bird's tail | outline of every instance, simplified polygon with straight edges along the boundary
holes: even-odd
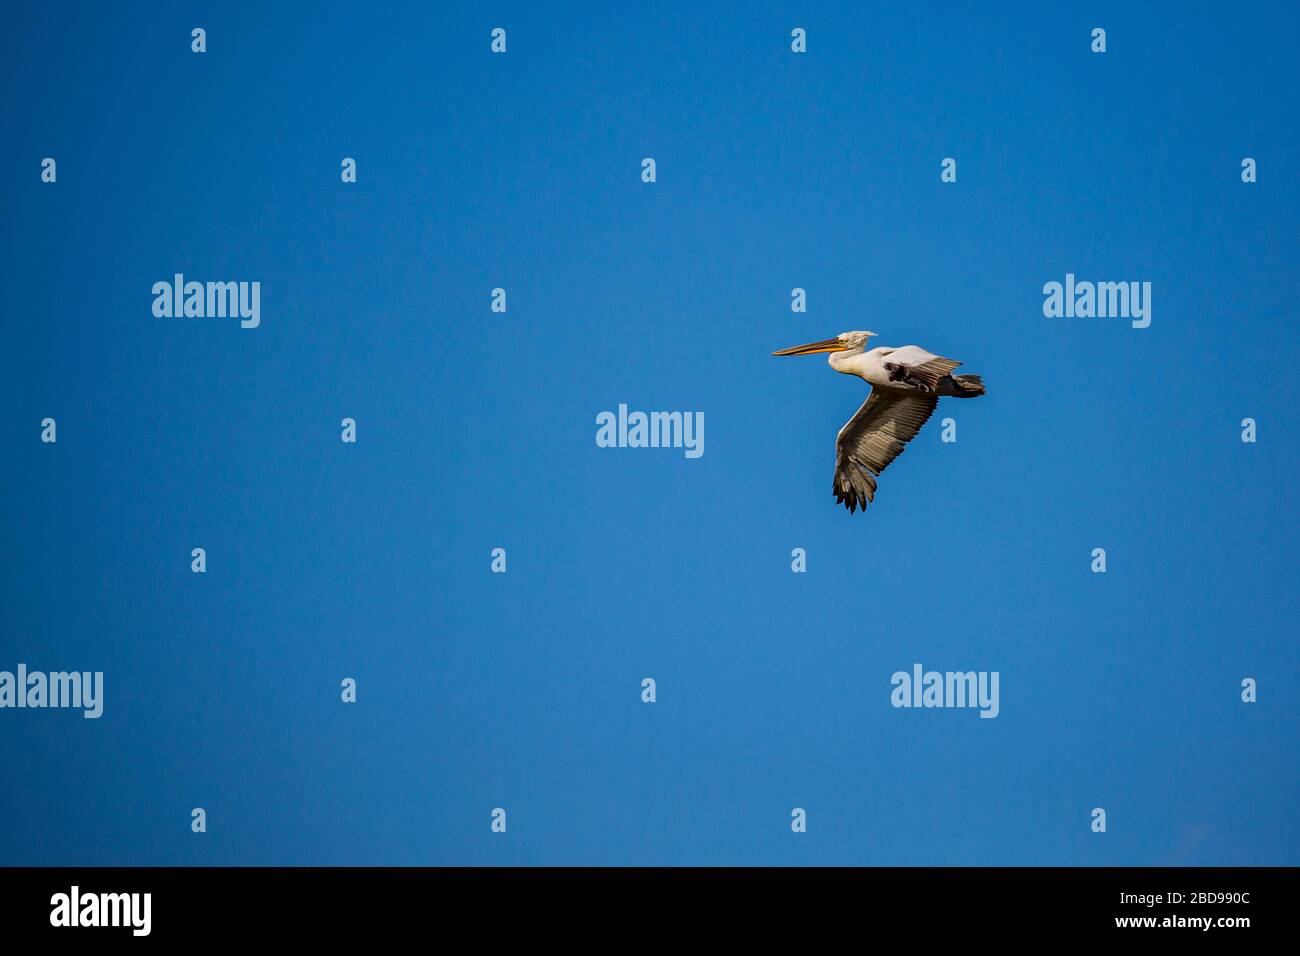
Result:
[[[978,375],[968,374],[953,376],[948,376],[941,380],[938,394],[942,396],[949,396],[961,398],[971,398],[981,396],[986,393],[982,378]]]

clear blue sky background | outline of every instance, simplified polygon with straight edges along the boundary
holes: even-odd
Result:
[[[14,8],[0,40],[6,373],[0,378],[5,591],[0,668],[105,670],[106,714],[0,710],[0,862],[112,864],[1297,864],[1297,334],[1296,15],[1288,4],[927,5],[669,4],[565,7],[405,4]],[[850,517],[830,496],[834,437],[866,390],[816,359],[771,359],[771,350],[861,327],[962,360],[989,383],[988,397],[942,409],[958,420],[958,443],[942,444],[937,418],[886,474],[871,512]],[[1001,672],[1001,716],[890,708],[890,674],[912,666]],[[179,271],[194,279],[262,281],[262,325],[153,317],[151,285]],[[595,414],[618,406],[705,412],[705,454],[597,448]],[[1042,317],[1042,285],[1071,271],[1086,279],[1152,281],[1153,323]],[[489,54],[492,27],[508,29],[508,54]],[[491,548],[508,549],[508,574],[489,573]],[[190,833],[190,808],[207,808],[209,833]],[[209,53],[190,53],[191,27],[207,28]],[[58,445],[39,443],[43,417],[58,419]],[[355,447],[338,440],[344,415],[360,423]],[[1092,27],[1108,29],[1109,53],[1089,52]],[[1240,182],[1241,157],[1258,159],[1259,183]],[[789,52],[792,27],[808,29],[808,54]],[[959,182],[940,183],[942,157],[958,158]],[[339,702],[344,676],[358,678],[359,703]],[[494,286],[508,288],[508,314],[488,310]],[[358,159],[357,184],[339,182],[342,157]],[[1109,572],[1089,573],[1092,548],[1107,548]],[[1259,703],[1239,701],[1244,676],[1259,680]],[[1107,808],[1109,832],[1091,833],[1089,810]],[[208,549],[207,575],[189,572],[194,546]],[[808,810],[808,833],[790,832],[791,807]],[[58,159],[58,183],[39,182],[44,156]],[[1240,442],[1245,416],[1259,420],[1258,444]],[[489,832],[496,806],[508,809],[508,834]],[[808,313],[789,310],[794,286],[808,289]],[[807,549],[808,573],[790,573],[793,547]],[[644,156],[658,160],[658,183],[640,182]],[[658,680],[658,703],[640,702],[644,676]]]

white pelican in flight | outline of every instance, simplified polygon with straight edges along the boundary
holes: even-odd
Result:
[[[931,416],[941,396],[972,398],[986,394],[980,375],[951,375],[961,363],[939,356],[914,345],[865,349],[869,338],[877,333],[866,331],[850,331],[831,339],[776,351],[773,356],[804,355],[829,352],[828,363],[835,371],[860,377],[873,387],[868,398],[837,435],[833,492],[851,513],[873,501],[879,475],[904,449],[907,443],[916,435]]]

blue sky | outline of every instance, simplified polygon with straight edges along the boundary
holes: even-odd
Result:
[[[1020,4],[993,11],[957,5],[493,6],[172,4],[159,12],[21,8],[1,38],[7,374],[0,376],[5,508],[0,668],[104,670],[105,713],[0,710],[0,862],[23,864],[1298,864],[1295,411],[1296,13],[1286,5]],[[885,474],[870,512],[849,516],[830,495],[834,437],[867,388],[815,359],[771,359],[770,351],[852,329],[875,329],[885,345],[920,344],[984,376],[990,394],[952,408],[959,441],[942,444],[937,418]],[[1001,714],[891,708],[890,675],[913,666],[1000,672]],[[260,280],[262,323],[153,317],[151,284],[179,272],[198,280]],[[706,453],[597,448],[595,415],[618,407],[704,412]],[[1152,323],[1042,316],[1042,285],[1066,276],[1152,282]],[[38,441],[43,417],[57,418],[58,444]],[[192,27],[207,28],[208,53],[189,52]],[[940,159],[957,158],[958,182],[940,183]],[[509,31],[506,55],[488,52],[495,26]],[[358,182],[340,183],[341,158],[357,158]],[[207,573],[190,573],[190,548],[207,549]],[[808,54],[790,53],[793,27],[808,30]],[[338,440],[343,416],[357,419],[358,443]],[[208,833],[190,833],[192,807],[207,809]],[[492,808],[507,808],[508,833],[490,833]],[[808,833],[790,832],[791,808],[808,810]],[[494,547],[507,548],[508,574],[489,572]],[[791,288],[807,289],[808,312],[790,312]],[[1107,809],[1108,832],[1090,832],[1091,808]],[[1089,572],[1092,548],[1107,549],[1107,573]],[[1244,156],[1258,160],[1258,183],[1240,182]],[[508,289],[508,313],[488,310],[496,286]],[[1246,676],[1259,680],[1258,703],[1239,701]],[[360,685],[356,705],[338,700],[346,676]],[[1108,30],[1106,54],[1088,50],[1095,26]],[[1258,420],[1257,443],[1240,441],[1242,418]],[[790,572],[793,547],[807,549],[807,573]],[[39,181],[45,156],[57,158],[57,183]],[[657,703],[639,700],[645,676],[658,681]]]

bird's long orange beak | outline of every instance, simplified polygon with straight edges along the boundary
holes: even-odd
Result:
[[[782,356],[805,355],[827,352],[844,351],[848,348],[838,337],[803,345],[797,346],[773,352],[772,356]]]

